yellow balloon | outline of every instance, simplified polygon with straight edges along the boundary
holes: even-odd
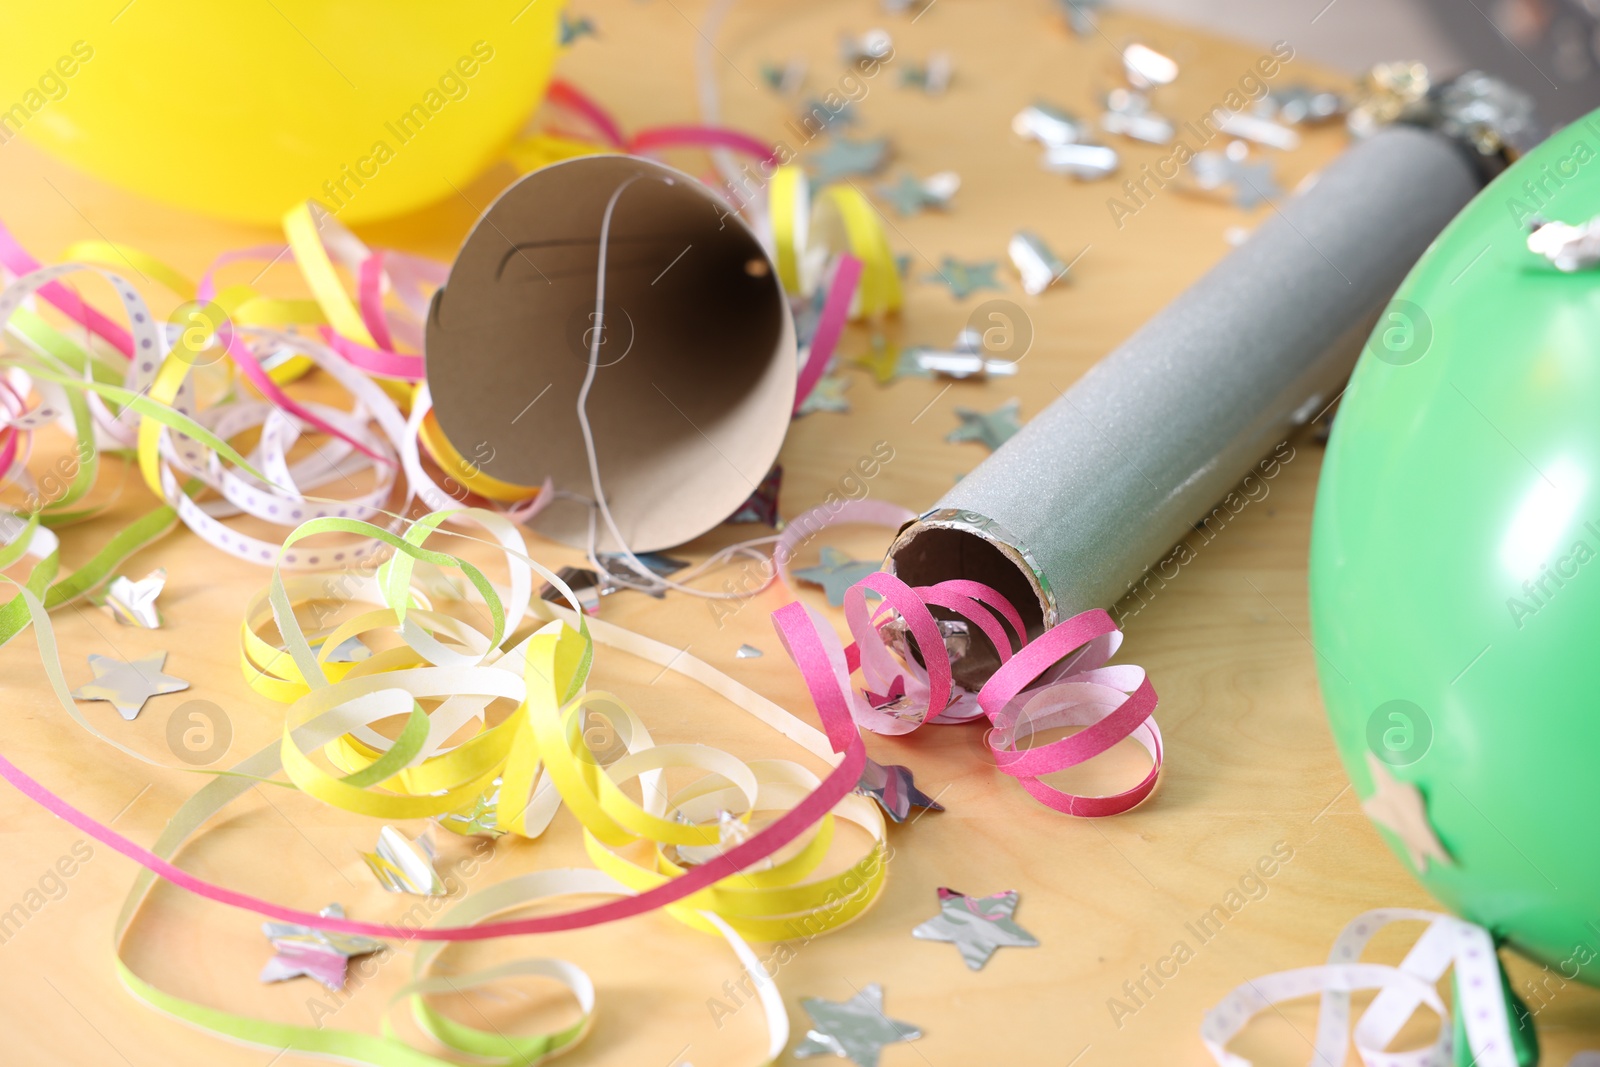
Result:
[[[562,0],[513,0],[442,4],[434,0],[279,0],[239,3],[210,0],[96,0],[90,3],[11,4],[0,41],[0,145],[20,133],[67,162],[127,189],[207,214],[275,226],[289,205],[314,197],[350,223],[396,215],[452,194],[498,158],[545,91],[558,46]]]

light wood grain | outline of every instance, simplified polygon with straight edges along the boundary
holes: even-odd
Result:
[[[1321,449],[1303,439],[1264,499],[1252,504],[1129,624],[1125,658],[1147,666],[1159,691],[1169,764],[1155,798],[1128,816],[1091,823],[1046,812],[987,762],[980,728],[931,728],[906,739],[869,738],[875,759],[909,764],[949,810],[894,829],[889,885],[878,907],[849,929],[801,946],[776,975],[800,1033],[802,996],[842,999],[870,981],[885,984],[889,1014],[924,1027],[925,1039],[885,1050],[884,1067],[986,1064],[1100,1065],[1208,1063],[1196,1033],[1203,1012],[1242,979],[1320,962],[1341,924],[1371,906],[1432,904],[1358,810],[1323,723],[1306,618],[1305,554]],[[884,388],[852,370],[849,415],[817,414],[795,422],[784,451],[783,513],[792,516],[819,501],[878,439],[890,441],[896,456],[869,485],[873,496],[921,509],[983,457],[977,446],[944,443],[957,404],[991,408],[1016,395],[1030,417],[1225,252],[1225,230],[1260,218],[1166,189],[1119,230],[1105,205],[1114,183],[1077,184],[1037,168],[1038,151],[1011,136],[1009,116],[1037,97],[1093,113],[1093,94],[1117,83],[1116,45],[1139,38],[1178,57],[1183,73],[1161,104],[1180,119],[1206,112],[1265,51],[1109,12],[1100,35],[1069,37],[1045,0],[939,0],[916,23],[887,17],[865,0],[742,4],[718,42],[717,74],[730,124],[778,137],[790,106],[759,87],[759,64],[807,54],[815,92],[838,74],[837,35],[886,23],[904,60],[948,49],[958,70],[950,94],[937,101],[900,86],[893,67],[871,83],[856,134],[890,134],[899,171],[959,170],[964,183],[953,212],[891,220],[893,246],[913,257],[905,312],[886,332],[901,343],[948,343],[986,293],[962,302],[922,280],[942,256],[1002,260],[1009,233],[1026,224],[1077,261],[1070,283],[1035,300],[1007,279],[1004,296],[1025,306],[1038,335],[1017,379],[981,384],[904,380]],[[0,947],[0,1009],[8,1064],[259,1065],[302,1061],[224,1044],[146,1011],[119,989],[111,966],[110,925],[135,870],[98,845],[64,889]],[[519,955],[562,955],[590,970],[600,987],[600,1020],[571,1064],[733,1066],[757,1061],[764,1038],[754,1008],[715,1018],[740,967],[723,946],[657,915],[594,930],[449,952],[452,966]],[[122,723],[105,703],[82,706],[98,726],[163,759],[167,718],[187,699],[213,700],[231,717],[234,759],[272,741],[284,712],[242,685],[236,646],[239,610],[267,576],[178,532],[131,563],[130,573],[166,566],[165,630],[136,632],[85,606],[55,616],[71,685],[87,678],[84,656],[170,650],[169,671],[193,682],[190,693],[153,700],[134,723]],[[180,857],[186,868],[312,910],[335,898],[364,919],[398,916],[411,902],[382,892],[359,863],[378,826],[279,790],[252,791]],[[0,149],[0,216],[47,261],[75,240],[102,237],[136,246],[193,273],[221,250],[275,239],[269,232],[204,220],[127,196],[14,142]],[[49,699],[30,636],[0,652],[6,755],[77,805],[146,843],[201,779],[147,768],[91,741]],[[306,980],[263,988],[255,978],[269,951],[252,917],[161,888],[135,924],[127,948],[134,969],[160,986],[217,1006],[308,1024],[321,989]],[[602,30],[569,53],[560,70],[612,108],[630,129],[693,114],[692,53],[701,3],[606,1],[578,5]],[[605,617],[687,649],[810,719],[815,717],[767,619],[791,594],[772,588],[721,621],[700,601],[622,594],[605,601]],[[635,701],[660,740],[710,740],[741,754],[811,759],[692,684],[625,657],[605,657],[598,681]],[[983,972],[968,972],[951,946],[912,940],[910,928],[933,913],[940,884],[975,893],[1020,890],[1019,920],[1043,947],[1001,950]],[[0,791],[0,911],[32,891],[79,837],[8,789]],[[368,241],[448,258],[481,208],[512,175],[502,168],[420,215],[364,229]],[[1600,993],[1569,985],[1538,1016],[1549,1064],[1600,1042]],[[472,886],[532,869],[584,863],[573,823],[564,814],[544,841],[501,841]],[[1258,1021],[1238,1046],[1265,1064],[1304,1062],[1314,1006],[1304,1002]],[[1202,945],[1185,926],[1222,899],[1279,843],[1294,853],[1219,933]],[[403,952],[365,980],[325,1024],[375,1031],[388,995],[408,974]],[[66,532],[66,563],[82,560],[150,500],[132,477],[112,515]],[[1107,1004],[1183,939],[1195,955],[1119,1024]],[[1288,187],[1339,151],[1342,133],[1317,130],[1278,167]],[[564,1009],[539,999],[476,1004],[508,1027],[555,1021]],[[1073,783],[1098,789],[1135,780],[1142,757],[1118,751]],[[865,557],[882,552],[884,531],[849,529],[824,539]],[[259,283],[285,295],[299,290],[292,266],[276,264]],[[751,531],[724,527],[685,551],[694,557]],[[532,552],[550,564],[575,561],[572,552],[531,537]],[[1336,81],[1296,59],[1277,81]],[[1129,173],[1165,150],[1120,143]],[[735,660],[744,641],[767,650],[765,659]],[[867,338],[852,330],[845,351],[862,351]],[[1519,981],[1539,969],[1513,959]]]

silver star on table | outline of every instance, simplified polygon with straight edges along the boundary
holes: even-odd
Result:
[[[971,897],[941,886],[938,890],[940,914],[920,924],[911,933],[918,939],[955,943],[969,969],[981,970],[997,948],[1005,946],[1038,947],[1039,941],[1012,920],[1019,898],[1017,891],[1007,891],[985,897]]]
[[[87,660],[95,675],[94,680],[72,691],[74,699],[89,701],[100,700],[111,702],[124,719],[131,721],[137,717],[143,705],[150,697],[178,692],[189,689],[189,682],[161,673],[168,653],[158,652],[129,662],[90,653]]]
[[[876,801],[890,819],[897,823],[904,821],[912,807],[941,812],[945,810],[935,799],[928,796],[917,788],[910,769],[902,765],[882,765],[867,758],[860,780],[853,791]]]
[[[1059,6],[1066,17],[1070,28],[1076,36],[1085,37],[1097,31],[1097,27],[1092,17],[1093,13],[1105,5],[1106,0],[1057,0]]]
[[[991,451],[996,450],[1020,430],[1019,414],[1021,401],[1014,397],[993,412],[987,413],[963,407],[956,407],[954,411],[962,424],[946,435],[946,441],[952,443],[972,441],[981,443]]]
[[[791,572],[796,579],[822,586],[831,605],[842,606],[845,592],[859,581],[881,569],[877,563],[857,560],[829,545],[820,549],[820,562],[816,566],[795,569]]]
[[[384,942],[362,936],[326,932],[298,924],[267,922],[262,926],[276,953],[260,974],[260,982],[276,982],[300,976],[312,977],[329,989],[337,991],[344,989],[348,959],[386,950],[388,946]],[[341,906],[334,902],[320,911],[321,916],[344,919],[345,914]]]
[[[817,412],[846,413],[850,411],[850,403],[843,395],[850,385],[850,379],[831,373],[820,378],[800,406],[795,415],[802,416]]]
[[[890,151],[888,139],[883,137],[858,141],[842,137],[834,137],[827,148],[808,157],[812,167],[814,184],[819,187],[844,177],[860,174],[877,174],[887,162]]]
[[[1242,142],[1234,141],[1222,152],[1211,151],[1198,153],[1188,164],[1191,180],[1195,187],[1208,192],[1232,185],[1234,192],[1234,201],[1238,207],[1249,209],[1282,193],[1275,182],[1270,163],[1248,163],[1248,149]]]
[[[897,184],[880,186],[880,193],[893,204],[902,216],[914,215],[926,208],[948,209],[952,200],[960,185],[960,177],[954,171],[943,171],[934,174],[925,179],[919,179],[911,174],[903,175]]]
[[[946,256],[940,263],[937,274],[928,276],[926,280],[945,283],[957,299],[963,299],[980,289],[1002,290],[995,276],[999,264],[994,261],[968,263]]]
[[[814,1023],[792,1053],[797,1059],[829,1054],[846,1058],[860,1067],[878,1067],[880,1049],[887,1044],[913,1041],[923,1036],[919,1029],[905,1022],[889,1018],[883,1011],[883,992],[880,983],[871,983],[844,1002],[834,1002],[813,998],[803,998],[802,1005]]]

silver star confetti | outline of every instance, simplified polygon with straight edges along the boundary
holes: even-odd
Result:
[[[259,981],[276,982],[304,975],[313,978],[330,990],[338,991],[344,989],[348,959],[387,950],[384,942],[362,936],[330,933],[297,924],[267,922],[261,927],[276,953],[261,972]],[[318,912],[325,917],[345,919],[345,914],[339,903],[333,903]]]
[[[942,52],[931,53],[925,64],[908,63],[901,73],[901,85],[920,88],[928,95],[935,96],[943,94],[949,85],[954,70],[948,53]]]
[[[1019,898],[1017,891],[1007,891],[985,897],[971,897],[941,886],[938,891],[941,913],[919,925],[911,932],[918,939],[955,943],[969,968],[974,971],[982,969],[997,948],[1006,946],[1037,947],[1040,942],[1012,920]]]
[[[726,521],[733,524],[762,524],[781,530],[783,523],[777,511],[783,471],[781,465],[775,463],[751,495]]]
[[[156,600],[164,588],[167,576],[163,567],[137,581],[121,576],[113,578],[108,587],[104,599],[104,606],[120,623],[147,629],[158,629],[162,624],[162,618],[156,606]]]
[[[903,765],[882,765],[867,758],[860,780],[853,792],[875,800],[891,820],[897,823],[904,822],[912,807],[941,812],[945,810],[940,804],[917,788],[911,770]]]
[[[1090,127],[1072,113],[1045,102],[1035,102],[1016,114],[1012,120],[1012,130],[1019,137],[1036,141],[1047,148],[1081,142]]]
[[[718,812],[718,843],[703,845],[676,845],[675,849],[679,862],[687,866],[702,865],[716,858],[729,849],[743,843],[750,837],[750,828],[747,822],[730,812],[724,810]]]
[[[598,572],[590,569],[573,566],[564,566],[557,571],[557,576],[569,586],[578,599],[582,612],[591,615],[598,615],[602,591],[602,579]],[[542,588],[540,595],[544,600],[572,607],[563,593],[547,582]]]
[[[810,567],[794,569],[791,573],[797,579],[824,587],[829,604],[842,607],[845,592],[860,580],[880,569],[878,563],[857,560],[830,546],[824,546],[820,551],[820,564]]]
[[[392,893],[405,893],[424,896],[443,896],[449,893],[434,866],[436,855],[431,833],[426,832],[414,842],[392,825],[381,828],[376,851],[360,854],[382,887]]]
[[[830,1054],[848,1059],[859,1067],[878,1067],[880,1049],[887,1044],[913,1041],[923,1036],[919,1029],[907,1023],[889,1018],[883,1011],[883,992],[880,983],[871,983],[844,1002],[834,1002],[813,998],[802,998],[802,1005],[814,1023],[792,1053],[796,1058],[804,1058]]]
[[[1129,84],[1140,90],[1148,90],[1171,84],[1178,76],[1178,65],[1171,58],[1141,43],[1133,43],[1123,50],[1124,71]]]
[[[883,59],[893,53],[892,39],[886,30],[875,29],[856,37],[846,36],[841,41],[841,57],[846,66],[864,66]]]
[[[1014,376],[1018,369],[1015,360],[987,359],[982,332],[968,326],[959,333],[953,350],[943,350],[930,347],[920,347],[913,350],[919,367],[926,375],[931,374],[957,380],[984,379],[990,376]]]
[[[101,700],[111,702],[125,720],[135,720],[148,698],[188,690],[189,682],[162,673],[167,654],[164,650],[127,662],[97,654],[89,654],[88,662],[95,675],[93,680],[71,692],[74,699],[89,701]]]
[[[747,644],[741,644],[735,654],[737,658],[742,659],[761,658],[765,653],[760,649],[754,646]]]
[[[1056,0],[1075,36],[1086,37],[1097,31],[1097,27],[1091,15],[1105,5],[1106,0]]]
[[[990,414],[963,407],[955,407],[954,411],[962,424],[946,436],[946,442],[955,443],[971,441],[981,443],[992,452],[997,449],[1020,430],[1019,414],[1021,401],[1015,397]]]
[[[817,412],[847,413],[850,409],[849,401],[845,399],[844,393],[850,386],[850,379],[831,373],[818,379],[813,389],[800,406],[796,414],[802,416]]]
[[[1313,90],[1302,82],[1270,92],[1254,109],[1263,117],[1270,118],[1292,125],[1316,125],[1338,118],[1346,109],[1345,100],[1337,93],[1325,90]]]
[[[597,36],[597,29],[593,20],[588,17],[573,18],[563,11],[560,24],[560,46],[569,47],[576,41],[585,36]]]
[[[1079,180],[1100,180],[1116,172],[1120,165],[1120,156],[1116,149],[1093,142],[1083,142],[1052,146],[1046,150],[1041,162],[1042,167],[1051,172],[1069,175]]]
[[[928,281],[944,282],[957,299],[963,299],[981,289],[1002,289],[994,275],[999,265],[993,261],[987,261],[968,263],[946,256],[940,263],[937,274],[926,276]]]
[[[1171,143],[1175,130],[1170,120],[1152,110],[1148,100],[1143,95],[1119,88],[1108,93],[1105,100],[1106,109],[1101,119],[1102,128],[1109,132],[1149,143],[1165,145]]]
[[[435,821],[444,829],[462,836],[480,836],[493,839],[503,836],[505,831],[498,827],[498,805],[501,780],[497,778],[491,788],[481,795],[467,808],[435,817]]]
[[[877,174],[886,165],[890,152],[889,139],[882,137],[858,141],[836,136],[827,148],[808,157],[813,169],[812,180],[819,187],[848,176]]]
[[[1242,142],[1234,141],[1222,152],[1209,151],[1197,154],[1188,163],[1191,185],[1200,191],[1211,192],[1231,185],[1234,190],[1234,202],[1238,207],[1249,209],[1282,193],[1273,177],[1270,165],[1264,162],[1255,164],[1248,162],[1248,148]]]
[[[597,558],[605,573],[601,575],[602,582],[600,590],[602,597],[627,589],[644,592],[658,599],[664,599],[666,590],[664,586],[641,588],[650,581],[638,572],[631,562],[622,553],[597,553]],[[635,557],[655,578],[665,578],[688,566],[688,562],[661,553],[635,553]]]
[[[885,198],[890,200],[902,216],[910,216],[930,207],[942,210],[948,209],[951,201],[960,186],[960,176],[951,171],[942,171],[934,174],[925,179],[918,179],[912,174],[903,175],[897,184],[880,186],[880,191]]]
[[[1067,266],[1052,251],[1042,237],[1032,231],[1022,230],[1014,234],[1008,245],[1008,254],[1021,279],[1024,291],[1030,295],[1039,295],[1067,274]]]
[[[919,364],[918,353],[923,350],[916,348],[904,349],[880,335],[873,335],[870,352],[853,360],[854,364],[868,371],[880,385],[885,385],[901,377],[928,377],[928,372]]]
[[[799,92],[805,81],[807,70],[807,63],[803,56],[793,56],[781,66],[775,63],[764,63],[761,70],[761,78],[769,88],[783,96],[793,96]]]
[[[1300,136],[1292,129],[1270,120],[1239,111],[1224,118],[1217,127],[1221,133],[1281,150],[1292,150],[1300,144]]]

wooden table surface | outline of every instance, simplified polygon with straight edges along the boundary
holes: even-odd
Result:
[[[1247,977],[1320,962],[1341,925],[1365,908],[1432,904],[1361,813],[1325,729],[1307,631],[1305,561],[1321,448],[1302,438],[1265,497],[1243,512],[1128,623],[1124,659],[1147,666],[1158,690],[1168,761],[1158,793],[1136,812],[1103,821],[1074,820],[1040,808],[987,760],[979,727],[930,728],[907,738],[868,737],[872,757],[909,764],[948,810],[890,830],[893,858],[883,899],[854,926],[800,946],[775,975],[800,1035],[802,996],[841,1000],[870,981],[884,984],[889,1014],[922,1026],[925,1038],[883,1052],[884,1067],[1022,1064],[1094,1066],[1209,1063],[1197,1033],[1203,1012]],[[956,169],[964,182],[952,211],[891,219],[891,243],[912,258],[905,311],[885,329],[894,342],[947,344],[980,300],[1000,294],[1025,308],[1037,338],[1016,379],[950,385],[908,378],[884,387],[849,369],[851,411],[797,420],[784,449],[783,514],[814,506],[879,439],[895,453],[870,485],[871,496],[920,510],[984,457],[979,445],[945,443],[957,405],[992,409],[1015,395],[1031,417],[1227,250],[1226,233],[1263,217],[1166,188],[1119,229],[1106,205],[1118,186],[1051,176],[1008,128],[1013,112],[1038,97],[1093,114],[1095,93],[1118,84],[1117,46],[1140,39],[1176,57],[1183,73],[1158,101],[1170,115],[1194,118],[1216,105],[1266,51],[1107,11],[1100,33],[1074,39],[1044,0],[940,0],[913,23],[864,0],[789,0],[737,8],[717,43],[716,71],[730,124],[774,138],[795,107],[760,86],[760,64],[807,55],[814,93],[839,74],[838,34],[886,25],[902,62],[949,50],[956,82],[939,100],[901,86],[893,68],[870,83],[853,133],[894,139],[893,174]],[[0,791],[0,913],[42,889],[46,901],[0,943],[1,1058],[9,1064],[258,1065],[303,1061],[221,1042],[144,1009],[117,986],[109,938],[134,866],[100,845],[60,884],[48,872],[82,837],[7,788]],[[640,1066],[755,1064],[766,1040],[756,1011],[717,1012],[740,968],[724,946],[656,914],[593,930],[450,951],[451,966],[530,955],[560,955],[590,970],[600,989],[596,1029],[566,1063]],[[236,646],[239,611],[268,573],[221,555],[181,529],[124,567],[132,575],[167,567],[163,630],[125,628],[86,604],[55,614],[69,685],[87,679],[86,655],[171,651],[167,670],[192,682],[189,693],[155,699],[129,724],[104,703],[80,705],[100,728],[168,763],[165,725],[184,700],[205,699],[225,709],[234,733],[229,762],[273,740],[284,712],[242,684]],[[356,854],[373,846],[377,825],[292,794],[249,792],[180,855],[184,867],[308,910],[337,899],[358,918],[394,918],[411,900],[382,892]],[[194,275],[219,251],[276,237],[137,199],[54,162],[19,140],[0,149],[0,217],[46,262],[81,238],[128,242]],[[88,739],[49,698],[30,634],[0,652],[6,756],[86,811],[147,844],[200,779],[144,766]],[[135,970],[164,989],[220,1007],[311,1026],[329,998],[308,978],[266,987],[255,979],[270,951],[252,917],[161,886],[132,927],[125,952]],[[577,6],[601,31],[576,43],[559,68],[633,127],[687,120],[694,109],[692,55],[702,3],[593,1]],[[702,601],[624,593],[605,600],[604,617],[689,650],[809,719],[815,717],[767,617],[793,594],[773,587],[720,622]],[[616,653],[601,658],[597,681],[634,702],[659,740],[709,740],[741,755],[815,760],[687,681]],[[1019,890],[1018,919],[1043,946],[1002,949],[982,972],[969,972],[951,946],[911,939],[944,884],[974,894]],[[1023,225],[1038,230],[1065,257],[1079,256],[1069,283],[1034,299],[1002,269],[1003,292],[960,300],[924,278],[942,257],[1003,261],[1007,237]],[[503,167],[424,213],[362,230],[368,241],[449,259],[481,206],[514,175]],[[1600,993],[1570,985],[1551,998],[1537,1019],[1550,1064],[1600,1043]],[[533,869],[584,863],[573,821],[564,813],[544,840],[501,839],[471,887]],[[1234,1047],[1266,1064],[1303,1063],[1314,1026],[1314,1001],[1260,1018]],[[391,959],[321,1022],[375,1033],[386,1001],[410,969]],[[111,515],[65,532],[65,562],[82,561],[150,500],[133,477]],[[1345,134],[1328,128],[1274,161],[1286,189],[1340,151]],[[1121,788],[1142,774],[1144,754],[1117,750],[1069,781],[1082,792]],[[533,995],[450,1008],[487,1013],[509,1029],[555,1019],[560,1005]],[[886,546],[886,531],[843,527],[819,539],[870,559]],[[1124,991],[1184,941],[1193,955],[1137,1003]],[[1240,889],[1247,902],[1203,943],[1189,924]],[[1296,58],[1273,81],[1338,85],[1339,78]],[[275,293],[300,292],[294,267],[278,264],[260,282]],[[530,534],[531,553],[551,565],[576,561],[573,552]],[[1120,141],[1126,175],[1167,150]],[[683,552],[694,557],[752,531],[725,526]],[[1290,856],[1264,881],[1246,878],[1273,852]],[[733,657],[745,641],[767,651],[761,660]],[[867,336],[852,329],[844,351],[864,351]],[[1540,969],[1513,957],[1518,983]],[[147,290],[161,314],[171,297]]]

